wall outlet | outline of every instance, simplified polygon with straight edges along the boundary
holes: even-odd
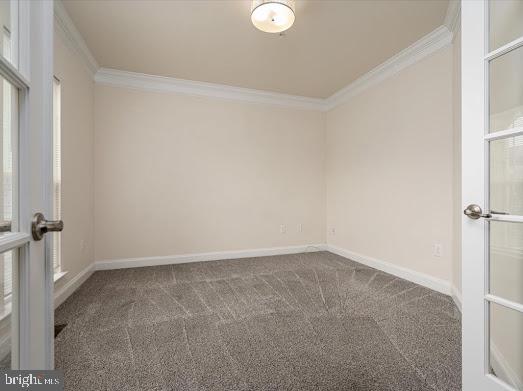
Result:
[[[336,233],[336,228],[332,227],[331,227],[329,231],[331,235],[335,235]]]
[[[303,231],[303,228],[301,223],[300,223],[298,224],[297,225],[297,232],[300,233]]]
[[[85,240],[81,239],[80,242],[80,248],[81,252],[84,252],[86,248],[86,245]]]
[[[436,257],[441,257],[442,255],[442,245],[438,243],[434,243],[436,244],[433,244],[433,256]]]
[[[285,234],[286,232],[286,226],[283,224],[281,224],[280,227],[280,232],[281,234]]]

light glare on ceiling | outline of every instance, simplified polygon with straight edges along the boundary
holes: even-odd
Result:
[[[253,0],[251,10],[251,20],[255,27],[262,31],[272,33],[279,33],[288,29],[293,25],[295,18],[294,10],[295,10],[295,0]]]

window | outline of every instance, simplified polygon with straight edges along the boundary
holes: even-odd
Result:
[[[53,86],[53,213],[52,220],[61,220],[61,87],[60,82],[55,76]],[[55,276],[61,272],[61,236],[59,232],[54,232],[52,238],[52,246],[51,255],[52,257]]]

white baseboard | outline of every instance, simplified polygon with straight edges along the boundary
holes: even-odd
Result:
[[[392,263],[377,259],[357,253],[338,247],[331,245],[327,245],[326,250],[344,257],[385,272],[410,281],[447,295],[451,295],[451,285],[448,281],[430,276],[426,274],[414,271],[410,269],[399,266]]]
[[[249,258],[276,255],[294,254],[298,253],[320,251],[328,251],[353,260],[360,263],[397,276],[442,293],[449,295],[453,294],[450,283],[446,281],[387,262],[352,252],[335,246],[322,244],[266,248],[256,249],[200,253],[175,255],[106,260],[96,261],[94,266],[95,270],[106,270],[139,267],[155,266],[173,264],[230,259]]]
[[[61,304],[77,289],[88,279],[95,270],[95,264],[91,264],[84,269],[68,282],[64,284],[64,286],[57,290],[54,295],[54,307],[57,308]]]
[[[462,299],[461,292],[454,286],[452,286],[451,289],[451,295],[454,302],[460,311],[462,311]]]
[[[278,255],[293,254],[306,252],[325,251],[325,244],[313,244],[307,245],[267,248],[244,250],[226,251],[175,255],[121,259],[105,260],[95,261],[95,270],[105,270],[137,267],[154,266],[172,264],[231,259],[247,258]]]

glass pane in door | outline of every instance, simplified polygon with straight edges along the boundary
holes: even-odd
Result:
[[[17,358],[14,353],[17,351],[12,345],[17,339],[14,334],[18,328],[18,323],[15,318],[17,311],[14,311],[17,304],[17,284],[16,284],[18,273],[18,250],[11,250],[0,255],[0,348],[0,369],[9,369],[17,367]]]
[[[490,372],[517,390],[523,391],[523,313],[511,309],[494,303],[490,303],[490,355],[489,359],[490,365]]]
[[[518,303],[523,304],[523,224],[497,221],[490,221],[490,268],[489,278],[490,286],[489,293]]]
[[[497,212],[501,212],[516,215],[523,215],[523,136],[517,136],[490,141],[490,209]]]
[[[514,389],[523,391],[523,222],[518,222],[523,215],[523,112],[523,47],[518,43],[523,37],[523,0],[489,0],[488,5],[489,18],[488,39],[490,52],[505,46],[499,57],[487,56],[488,76],[488,133],[504,132],[487,138],[489,159],[488,206],[493,216],[496,212],[498,221],[492,220],[488,223],[489,239],[487,279],[488,283],[487,293],[489,342],[488,357],[490,365],[489,371]],[[508,221],[502,221],[505,217]]]
[[[489,50],[492,51],[522,36],[523,36],[523,1],[519,0],[496,0],[489,2]]]
[[[490,112],[489,130],[491,133],[523,126],[523,47],[520,47],[492,60],[489,65],[489,114]],[[523,18],[519,21],[523,26]]]
[[[17,42],[18,32],[18,0],[0,0],[0,26],[1,30],[0,47],[0,54],[7,60],[17,68],[18,63],[18,46]]]
[[[0,236],[8,233],[17,231],[17,204],[16,155],[18,136],[18,89],[1,77],[0,78],[0,100],[1,104],[0,117],[2,127],[0,135],[1,146],[0,155]]]

